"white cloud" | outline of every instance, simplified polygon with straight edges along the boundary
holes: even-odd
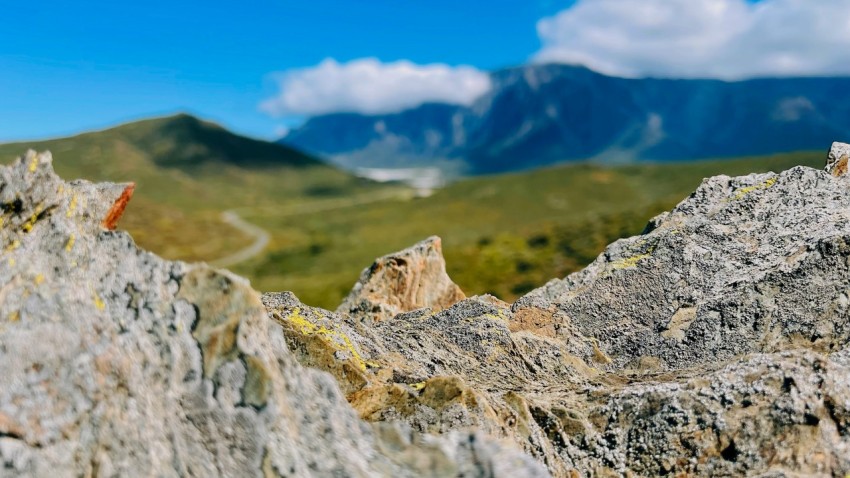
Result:
[[[419,65],[406,61],[383,63],[373,58],[363,58],[344,63],[340,63],[333,59],[327,59],[314,67],[287,71],[278,76],[280,91],[276,96],[261,103],[260,109],[274,116],[297,115],[311,116],[337,112],[354,112],[366,114],[378,114],[396,112],[428,102],[437,102],[468,105],[491,88],[489,75],[469,66],[453,67],[441,64]]]
[[[850,74],[850,0],[764,0],[755,4],[741,0],[580,0],[572,7],[538,22],[537,29],[543,46],[533,59],[538,62],[558,62],[582,64],[604,73],[622,76],[706,77],[734,79],[762,76],[797,76]]]

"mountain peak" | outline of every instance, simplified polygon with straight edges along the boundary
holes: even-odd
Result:
[[[208,162],[219,162],[245,166],[287,165],[294,166],[320,165],[319,161],[291,147],[250,138],[233,133],[217,123],[200,118],[184,112],[172,115],[147,119],[121,125],[97,134],[114,135],[125,139],[141,149],[151,153],[155,163],[162,166],[192,168]]]

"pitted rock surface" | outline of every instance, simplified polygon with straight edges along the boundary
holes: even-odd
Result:
[[[642,235],[613,243],[588,268],[533,291],[512,305],[491,297],[472,297],[445,308],[411,310],[376,322],[369,308],[341,307],[338,314],[305,306],[289,293],[263,295],[270,316],[285,328],[287,340],[299,359],[333,373],[353,406],[366,420],[381,422],[404,421],[423,433],[475,429],[516,442],[558,476],[844,476],[850,473],[850,233],[850,179],[799,166],[785,172],[709,179],[671,211],[654,218]]]
[[[825,169],[828,173],[834,176],[846,176],[850,170],[850,149],[850,145],[844,143],[834,142],[828,154],[827,163]]]
[[[440,437],[418,434],[402,423],[370,425],[358,418],[329,374],[301,366],[287,348],[283,328],[268,319],[258,294],[241,278],[209,267],[168,261],[138,249],[126,233],[107,230],[121,214],[114,209],[128,185],[94,184],[83,181],[64,182],[53,173],[50,154],[31,153],[0,170],[0,391],[0,476],[288,476],[546,476],[542,466],[515,450],[474,431],[453,431]]]
[[[405,250],[379,258],[368,268],[363,271],[360,278],[336,312],[369,317],[374,320],[383,320],[404,312],[408,312],[423,308],[444,309],[465,298],[463,292],[448,276],[442,253],[441,238],[431,237]]]
[[[850,337],[848,286],[850,268],[850,181],[809,168],[797,167],[779,174],[769,173],[736,178],[721,176],[708,179],[687,199],[670,212],[654,219],[645,234],[613,243],[593,264],[563,280],[556,280],[520,299],[514,307],[554,308],[583,334],[597,339],[603,352],[613,360],[607,370],[623,370],[639,359],[652,359],[660,370],[674,370],[728,360],[742,354],[804,348],[827,352],[843,349]]]

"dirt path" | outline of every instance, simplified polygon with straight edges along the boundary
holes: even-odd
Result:
[[[224,211],[221,216],[222,221],[246,234],[254,239],[253,243],[247,247],[227,256],[211,262],[214,267],[230,267],[250,259],[262,253],[271,240],[271,235],[267,230],[246,221],[239,215],[238,211],[251,211],[250,207]],[[390,199],[408,200],[412,197],[410,192],[389,191],[381,194],[374,194],[359,198],[345,198],[300,205],[289,211],[282,211],[277,207],[273,213],[277,217],[283,217],[321,212],[347,208]]]
[[[234,265],[250,259],[261,253],[270,242],[271,236],[269,232],[259,227],[244,220],[233,209],[222,213],[222,221],[246,234],[254,238],[253,243],[247,247],[235,253],[212,262],[215,267],[230,267]]]

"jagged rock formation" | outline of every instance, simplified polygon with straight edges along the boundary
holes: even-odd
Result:
[[[834,176],[843,176],[848,174],[848,161],[850,161],[850,145],[844,143],[834,142],[829,152],[825,169],[826,171]]]
[[[492,439],[505,438],[523,448],[556,476],[685,475],[844,476],[850,472],[850,186],[845,174],[849,145],[835,144],[824,172],[798,167],[782,173],[710,178],[673,210],[652,220],[643,235],[615,242],[584,271],[551,282],[510,305],[490,296],[466,298],[446,275],[438,239],[380,259],[365,273],[337,314],[306,306],[290,293],[257,295],[241,278],[203,266],[169,262],[137,249],[127,234],[112,230],[132,192],[132,186],[60,181],[52,171],[49,155],[30,154],[0,171],[0,407],[0,476],[132,475],[144,470],[155,475],[372,476],[543,476],[541,465]]]
[[[441,238],[431,237],[405,250],[379,258],[371,266],[363,271],[359,280],[337,310],[338,313],[346,313],[354,315],[369,315],[375,320],[382,320],[393,317],[400,313],[426,308],[442,310],[465,298],[460,288],[448,277],[442,253]]]
[[[258,294],[242,279],[206,266],[169,262],[138,249],[126,233],[111,231],[132,191],[129,185],[93,184],[83,181],[63,182],[53,173],[50,154],[29,153],[8,167],[0,167],[0,461],[0,476],[337,476],[544,476],[545,470],[533,460],[474,431],[458,431],[438,437],[418,434],[398,423],[373,426],[358,419],[330,375],[301,366],[287,349],[283,329],[267,318]]]
[[[421,432],[443,432],[473,428],[517,442],[558,476],[653,476],[661,474],[715,476],[844,476],[850,473],[850,346],[850,182],[841,170],[849,146],[835,144],[825,171],[799,167],[784,172],[708,179],[673,210],[653,219],[642,235],[613,243],[587,269],[547,284],[510,305],[491,297],[471,297],[442,310],[418,309],[375,321],[371,309],[343,306],[337,314],[305,306],[289,293],[263,295],[270,316],[283,325],[289,345],[300,360],[333,373],[359,415],[374,422],[405,421]],[[389,305],[399,298],[371,299]]]

